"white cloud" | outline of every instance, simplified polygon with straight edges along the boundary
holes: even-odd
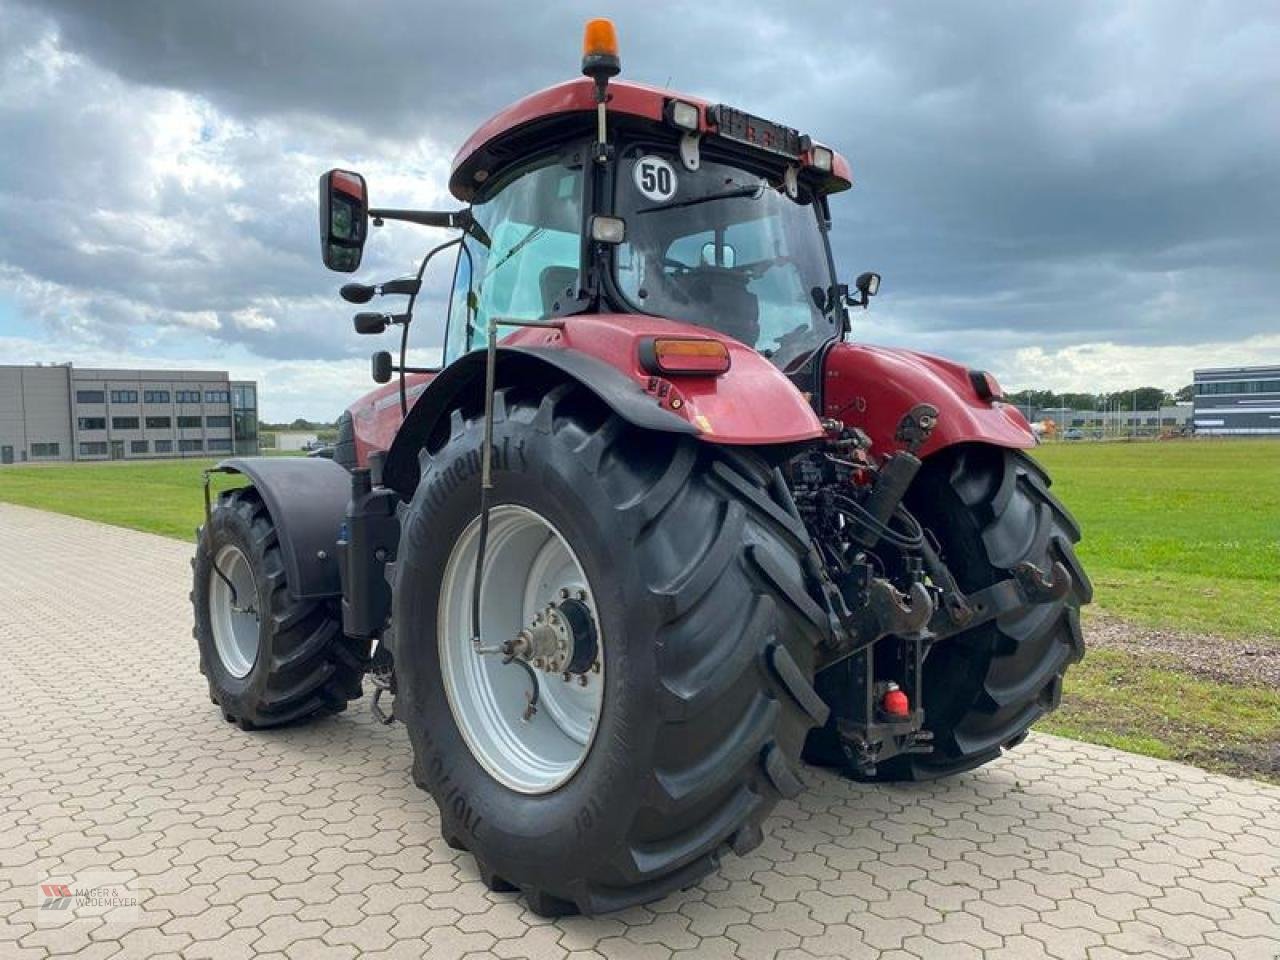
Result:
[[[1240,366],[1280,363],[1280,334],[1264,334],[1238,341],[1175,345],[1143,346],[1105,342],[1079,344],[1055,350],[1033,347],[1015,350],[1010,358],[1000,360],[1001,382],[1007,389],[1040,388],[1063,392],[1104,392],[1142,385],[1162,387],[1173,392],[1190,382],[1195,368]]]

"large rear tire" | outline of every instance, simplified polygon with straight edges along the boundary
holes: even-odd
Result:
[[[934,779],[979,767],[1021,742],[1032,725],[1060,703],[1064,673],[1085,653],[1079,611],[1092,597],[1092,587],[1073,551],[1081,533],[1075,519],[1050,492],[1047,473],[1025,453],[972,443],[947,450],[928,460],[905,498],[908,508],[937,539],[943,558],[964,593],[972,593],[1009,577],[1015,566],[1028,561],[1047,573],[1060,560],[1074,580],[1071,591],[1060,601],[1027,607],[935,644],[923,667],[924,726],[933,733],[933,753],[897,756],[879,765],[873,780],[889,781]],[[806,750],[806,759],[824,765],[842,765],[844,756],[833,746],[830,730],[814,731]],[[834,676],[819,675],[817,686],[826,696],[839,696]]]
[[[455,701],[466,685],[447,681],[445,671],[457,670],[459,620],[447,617],[451,554],[469,548],[479,510],[482,420],[477,411],[454,413],[449,437],[421,454],[421,481],[402,518],[401,548],[393,568],[393,648],[398,684],[396,714],[405,722],[414,748],[414,780],[435,797],[447,842],[474,853],[482,879],[495,889],[520,888],[539,914],[596,913],[646,902],[691,885],[715,869],[724,850],[746,853],[762,840],[761,824],[779,798],[794,796],[803,787],[796,766],[807,729],[826,715],[810,684],[818,615],[803,586],[804,528],[770,497],[772,471],[752,453],[733,454],[690,439],[631,429],[577,385],[564,384],[540,398],[503,390],[495,397],[493,519],[485,583],[505,562],[504,547],[543,525],[552,554],[579,565],[595,609],[602,664],[600,710],[585,755],[549,779],[526,783],[501,755],[475,748],[474,724]],[[497,707],[513,730],[526,701],[517,693]],[[544,703],[562,677],[535,672]],[[513,672],[512,684],[530,682],[515,664],[494,668]],[[551,723],[547,708],[531,724]],[[512,638],[484,636],[486,646]],[[480,624],[495,622],[486,605]],[[510,590],[525,590],[523,574]]]
[[[323,601],[297,601],[290,596],[277,532],[267,508],[255,488],[246,487],[221,495],[200,535],[193,567],[194,634],[199,648],[201,671],[208,681],[211,700],[220,707],[226,720],[247,729],[274,727],[344,709],[348,701],[360,697],[364,658],[360,643],[344,636],[333,604]]]

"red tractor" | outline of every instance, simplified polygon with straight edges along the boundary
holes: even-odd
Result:
[[[441,369],[408,367],[405,349],[423,274],[375,285],[347,284],[344,299],[408,296],[402,312],[357,314],[357,333],[399,328],[399,352],[373,354],[375,390],[348,410],[332,458],[231,459],[216,468],[248,480],[210,505],[194,567],[195,633],[212,698],[227,719],[251,730],[341,711],[370,674],[376,715],[407,727],[415,782],[435,798],[447,842],[474,854],[480,876],[493,888],[522,890],[538,913],[603,912],[659,898],[714,871],[722,854],[755,848],[771,807],[803,790],[801,759],[862,779],[905,780],[952,775],[995,759],[1059,702],[1064,671],[1084,653],[1078,612],[1091,588],[1072,551],[1080,531],[1026,451],[1035,439],[992,375],[927,355],[849,342],[849,308],[865,308],[880,279],[865,272],[851,289],[837,280],[828,240],[831,196],[852,186],[846,159],[797,130],[690,96],[613,79],[620,67],[611,24],[589,23],[582,78],[530,95],[486,122],[457,153],[450,181],[458,212],[370,209],[362,176],[336,169],[320,178],[320,219],[324,263],[340,272],[358,269],[368,226],[396,220],[457,231],[423,259],[445,253],[454,263]]]

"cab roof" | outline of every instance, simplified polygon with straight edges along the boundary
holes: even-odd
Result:
[[[583,76],[529,95],[500,111],[474,132],[455,156],[449,184],[451,193],[461,201],[468,202],[490,175],[531,151],[546,128],[558,122],[589,119],[596,109],[593,80]],[[718,134],[710,102],[666,89],[628,81],[615,80],[609,83],[608,109],[611,115],[623,115],[664,125],[666,104],[673,99],[698,106],[699,132],[705,136]],[[851,187],[851,171],[846,159],[833,149],[832,172],[823,177],[819,187],[823,193],[837,192]]]

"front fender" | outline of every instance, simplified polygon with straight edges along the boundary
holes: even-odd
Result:
[[[223,460],[213,469],[219,472],[240,474],[248,478],[261,496],[275,526],[290,595],[299,600],[333,598],[341,595],[341,582],[335,547],[339,537],[351,491],[351,473],[330,459],[306,457],[247,457]]]
[[[938,423],[918,454],[924,457],[952,445],[965,442],[982,442],[1001,447],[1023,449],[1035,446],[1035,437],[1017,406],[981,400],[970,380],[968,368],[948,360],[913,351],[860,344],[840,343],[830,348],[824,362],[822,406],[824,416],[839,419],[848,426],[861,429],[870,436],[875,452],[885,453],[904,446],[895,436],[900,419],[917,403],[930,403],[939,410]]]

